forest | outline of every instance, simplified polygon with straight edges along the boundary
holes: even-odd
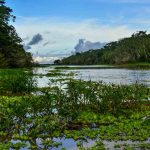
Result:
[[[61,61],[57,60],[53,63],[57,64],[74,65],[87,65],[106,64],[124,64],[142,62],[150,62],[150,34],[146,34],[148,33],[145,31],[139,31],[135,33],[130,37],[121,39],[117,41],[113,42],[111,42],[105,45],[104,48],[95,50],[90,50],[86,52],[80,53],[76,53],[76,54],[66,58],[62,59]]]
[[[10,22],[14,22],[16,18],[12,13],[13,12],[11,8],[7,7],[5,3],[5,0],[0,0],[0,68],[13,68],[28,67],[32,65],[32,57],[31,53],[25,51],[22,44],[22,40],[18,35],[15,29],[10,23]]]
[[[26,49],[21,38],[18,35],[13,25],[16,17],[12,13],[12,9],[15,5],[15,10],[19,16],[29,17],[29,11],[33,17],[35,12],[40,12],[39,19],[47,8],[48,12],[43,15],[42,21],[40,21],[40,28],[44,27],[42,22],[48,22],[48,29],[44,28],[45,34],[43,31],[44,36],[42,45],[37,45],[37,50],[42,50],[42,55],[37,52],[36,56],[51,59],[54,49],[52,44],[56,43],[56,48],[60,45],[60,51],[56,49],[58,56],[52,58],[58,58],[62,56],[63,46],[68,42],[70,37],[76,37],[77,33],[71,34],[73,24],[66,21],[63,24],[58,22],[60,30],[67,38],[65,38],[58,33],[59,28],[52,28],[51,24],[55,25],[55,21],[47,21],[45,16],[51,16],[58,13],[63,14],[61,10],[65,9],[68,15],[73,14],[70,18],[72,20],[80,17],[74,18],[77,9],[79,10],[79,5],[83,6],[83,1],[70,1],[77,5],[72,7],[69,3],[59,0],[46,0],[42,1],[34,0],[15,0],[5,3],[5,0],[0,0],[0,150],[150,150],[150,68],[120,68],[116,65],[96,65],[86,66],[86,64],[121,64],[130,63],[136,65],[133,63],[147,63],[150,67],[150,34],[147,34],[146,31],[139,31],[128,38],[120,39],[119,41],[108,43],[104,48],[96,50],[92,50],[82,53],[78,53],[62,60],[56,60],[55,63],[61,65],[39,64],[33,64],[32,55]],[[97,9],[95,14],[100,13],[97,6],[91,9],[92,0],[89,4],[86,0],[85,8],[89,8],[90,14]],[[20,25],[25,25],[24,31],[17,32],[30,37],[26,31],[30,31],[24,21]],[[66,36],[66,29],[62,32],[64,24],[67,24],[69,36]],[[60,64],[83,64],[83,66],[64,66]],[[32,23],[31,30],[35,28],[39,29],[37,24]],[[29,43],[35,43],[35,35]],[[82,17],[83,8],[78,12]],[[57,46],[57,36],[59,36],[60,41]],[[86,31],[78,24],[79,28],[83,29],[81,33]],[[23,16],[20,10],[26,11]],[[46,38],[49,33],[52,38]],[[96,25],[92,21],[92,28]],[[66,40],[66,42],[60,40],[61,38]],[[43,47],[49,43],[49,47]],[[50,51],[50,57],[46,50]],[[6,7],[8,3],[10,7]],[[92,33],[100,33],[92,31]],[[41,34],[37,34],[41,38]],[[67,10],[67,5],[70,8]]]

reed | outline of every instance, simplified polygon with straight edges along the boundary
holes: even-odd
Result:
[[[33,76],[31,71],[27,70],[17,69],[16,70],[12,69],[6,69],[8,70],[4,69],[6,70],[0,70],[0,93],[3,94],[7,95],[11,94],[10,95],[18,94],[22,95],[20,94],[26,94],[31,92],[36,86],[36,80]]]

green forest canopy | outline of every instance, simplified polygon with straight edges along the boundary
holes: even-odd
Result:
[[[118,41],[112,42],[105,45],[104,48],[96,50],[92,50],[82,53],[77,53],[67,58],[65,58],[60,61],[61,60],[57,60],[53,63],[57,64],[74,65],[84,65],[103,64],[123,64],[141,62],[150,62],[150,34],[147,34],[146,31],[140,31],[136,33],[135,33],[130,37],[121,39]]]
[[[25,51],[23,47],[21,38],[17,35],[15,28],[11,25],[8,23],[11,21],[15,21],[15,19],[16,17],[12,15],[12,9],[6,6],[5,4],[5,0],[0,0],[0,68],[11,67],[27,67],[31,66],[32,62],[32,58],[31,53]]]

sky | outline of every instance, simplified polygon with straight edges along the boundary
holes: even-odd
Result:
[[[91,43],[100,42],[100,43],[107,42],[115,41],[122,38],[127,37],[131,35],[137,31],[142,30],[150,32],[150,0],[6,0],[8,6],[9,6],[13,9],[13,13],[17,18],[15,23],[13,23],[19,36],[23,39],[23,42],[25,49],[33,54],[35,60],[41,63],[50,63],[57,59],[69,56],[75,51],[75,48],[78,44],[80,39],[84,39]]]

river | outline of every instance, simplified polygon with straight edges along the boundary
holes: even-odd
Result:
[[[118,68],[112,67],[102,66],[98,68],[97,66],[63,66],[64,68],[65,69],[61,68],[62,71],[66,73],[74,73],[77,75],[73,78],[80,79],[88,81],[86,80],[98,81],[102,81],[106,83],[123,84],[129,84],[136,83],[136,82],[144,84],[149,87],[150,87],[150,70],[135,70],[130,69]],[[41,75],[42,74],[43,76],[36,78],[38,79],[38,85],[39,87],[43,87],[48,86],[49,80],[50,79],[55,77],[52,77],[44,76],[45,75],[50,71],[55,69],[56,66],[52,66],[48,67],[44,67],[34,68],[34,73]],[[57,67],[59,67],[58,65]]]

